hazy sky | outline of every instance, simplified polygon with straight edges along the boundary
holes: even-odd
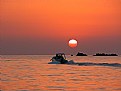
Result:
[[[0,0],[0,54],[54,54],[57,52],[63,52],[67,54],[70,53],[70,54],[80,52],[84,52],[88,54],[93,54],[97,52],[116,53],[121,54],[121,0]],[[68,40],[73,38],[78,41],[78,46],[75,48],[70,48],[68,45]]]

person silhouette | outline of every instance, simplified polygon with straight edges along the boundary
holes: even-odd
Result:
[[[62,64],[69,62],[68,61],[64,59],[62,55],[60,55],[56,54],[56,57],[58,61]]]

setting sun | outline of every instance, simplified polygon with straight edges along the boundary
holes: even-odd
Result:
[[[69,46],[72,47],[76,47],[77,45],[77,40],[73,39],[72,38],[69,42]]]

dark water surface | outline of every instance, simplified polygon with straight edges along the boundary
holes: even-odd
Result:
[[[121,58],[120,56],[116,57],[95,57],[91,56],[85,57],[67,56],[67,59],[76,61],[77,63],[76,65],[56,64],[48,64],[49,61],[52,56],[53,55],[2,55],[0,59],[0,79],[1,77],[0,84],[0,90],[5,91],[121,91]]]

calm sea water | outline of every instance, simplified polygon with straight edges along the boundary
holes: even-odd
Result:
[[[57,64],[48,64],[48,63],[53,55],[1,55],[0,58],[0,68],[1,66],[0,73],[0,79],[1,77],[0,84],[0,90],[3,91],[121,91],[121,56],[115,57],[95,57],[91,56],[85,57],[67,56],[68,61],[69,60],[73,60],[76,62],[81,63],[81,65],[77,65]]]

